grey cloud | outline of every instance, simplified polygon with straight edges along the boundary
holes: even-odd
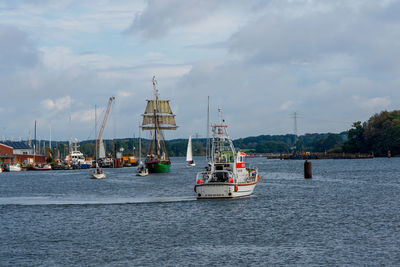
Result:
[[[178,0],[150,0],[147,6],[142,13],[136,15],[132,23],[126,32],[134,35],[139,34],[146,38],[153,39],[157,39],[165,36],[173,27],[186,26],[201,20],[210,15],[218,9],[227,4],[226,2],[203,0],[188,0],[184,1]]]
[[[307,61],[313,61],[327,55],[344,54],[353,56],[361,68],[367,68],[379,71],[384,71],[396,69],[400,67],[397,54],[400,48],[400,43],[396,40],[400,39],[400,22],[378,19],[383,16],[373,16],[373,14],[383,14],[391,9],[391,6],[383,7],[379,6],[377,1],[374,6],[370,1],[368,5],[359,4],[358,8],[332,5],[329,10],[308,12],[301,16],[293,16],[293,17],[269,14],[265,15],[253,23],[246,25],[231,37],[231,44],[230,51],[242,55],[256,63],[268,63],[272,62],[289,63],[294,60]]]
[[[0,26],[0,71],[12,71],[19,68],[31,68],[36,66],[40,61],[40,53],[29,38],[25,32],[21,31],[16,28],[8,26]]]

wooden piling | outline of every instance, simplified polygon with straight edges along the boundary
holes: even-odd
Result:
[[[312,177],[312,162],[308,162],[307,159],[304,163],[304,178],[307,179],[311,179]]]

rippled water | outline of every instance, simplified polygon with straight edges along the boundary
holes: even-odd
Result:
[[[255,266],[276,264],[282,265],[400,265],[400,159],[328,160],[313,160],[313,180],[303,179],[303,161],[289,161],[271,160],[256,158],[248,160],[259,167],[262,179],[256,188],[253,196],[234,200],[196,200],[193,191],[195,175],[204,165],[204,160],[197,157],[197,166],[193,168],[185,167],[184,158],[174,158],[171,173],[151,175],[147,177],[134,176],[135,168],[107,169],[107,180],[90,180],[90,170],[6,173],[0,173],[0,266],[52,266],[56,265],[83,266],[141,266],[180,265],[203,266],[216,265]]]

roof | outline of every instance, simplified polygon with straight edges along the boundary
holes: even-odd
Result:
[[[33,148],[26,143],[27,142],[19,141],[1,141],[0,144],[4,144],[5,145],[13,148],[14,149],[31,149]]]

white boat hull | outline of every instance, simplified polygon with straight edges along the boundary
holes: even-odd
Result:
[[[104,172],[100,173],[93,172],[92,175],[92,179],[102,179],[106,178],[106,176]]]
[[[22,170],[21,167],[13,165],[10,165],[6,167],[6,171],[11,172],[18,172]]]
[[[238,185],[227,183],[209,183],[197,185],[195,187],[195,191],[197,195],[197,199],[221,198],[232,198],[248,196],[252,194],[257,183],[245,184],[238,184]]]

